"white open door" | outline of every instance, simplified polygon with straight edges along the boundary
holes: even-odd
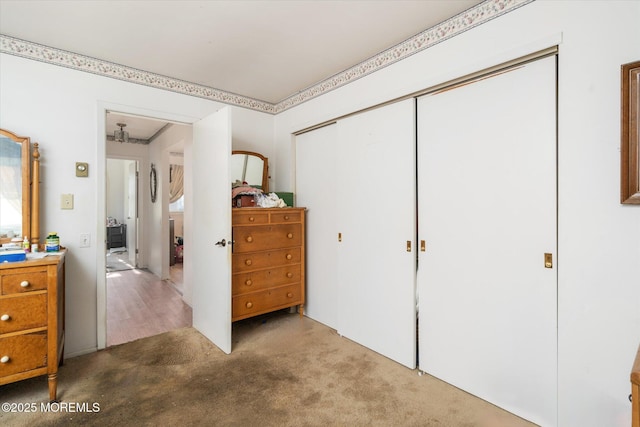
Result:
[[[338,249],[339,312],[338,333],[410,368],[416,368],[416,319],[415,296],[416,257],[415,184],[415,100],[409,99],[340,120],[337,125],[339,147],[335,180],[339,183],[336,206],[339,238]]]
[[[193,168],[192,172],[193,184],[193,240],[190,251],[187,255],[193,258],[193,326],[226,353],[231,353],[231,247],[229,243],[231,236],[231,211],[229,166],[231,151],[231,111],[228,106],[193,124]]]
[[[418,105],[418,202],[420,239],[426,240],[426,252],[420,252],[418,275],[419,309],[419,365],[422,370],[537,424],[551,427],[557,424],[557,319],[556,92],[556,57],[547,57],[491,77],[420,98]],[[548,265],[546,254],[553,258]]]
[[[137,230],[138,222],[138,162],[134,160],[126,161],[127,173],[127,190],[128,188],[126,203],[127,246],[129,262],[136,267],[138,267],[138,243],[137,238],[138,234]]]

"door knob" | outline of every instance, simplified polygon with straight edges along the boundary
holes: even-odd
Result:
[[[215,243],[215,245],[225,247],[227,242],[225,241],[227,240],[223,239],[222,240]]]

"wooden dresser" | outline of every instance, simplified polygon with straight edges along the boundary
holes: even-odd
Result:
[[[232,213],[233,245],[232,264],[232,321],[238,320],[281,309],[299,305],[299,311],[302,316],[305,297],[305,255],[305,208],[233,208]]]
[[[56,400],[58,367],[63,358],[64,338],[64,302],[65,252],[54,255],[49,255],[41,259],[21,262],[0,263],[0,385],[6,384],[33,377],[48,374],[49,401]]]

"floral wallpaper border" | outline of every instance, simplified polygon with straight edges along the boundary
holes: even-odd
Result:
[[[329,92],[419,52],[534,1],[535,0],[488,0],[472,8],[416,35],[397,45],[275,104],[205,86],[129,67],[3,35],[0,35],[0,52],[121,80],[237,106],[272,114],[276,114],[285,111],[311,99]]]

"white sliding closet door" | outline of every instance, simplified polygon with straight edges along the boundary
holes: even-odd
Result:
[[[338,141],[336,176],[338,199],[336,204],[338,228],[342,241],[338,243],[339,314],[338,333],[410,368],[415,368],[416,349],[415,276],[416,267],[415,240],[416,231],[415,210],[415,100],[407,100],[352,116],[337,123]],[[408,243],[412,249],[407,251]]]
[[[419,307],[419,366],[424,371],[535,423],[546,426],[557,425],[557,296],[556,85],[556,59],[554,55],[466,85],[420,98],[418,104],[418,199],[420,239],[426,240],[426,252],[420,253],[418,277]],[[545,268],[545,252],[553,256],[553,268]]]
[[[334,124],[296,136],[295,146],[296,158],[296,206],[307,207],[306,218],[306,240],[308,244],[305,251],[306,263],[306,292],[305,315],[334,329],[338,329],[337,242],[336,218],[337,214],[336,193],[338,186],[336,172],[337,126]]]

